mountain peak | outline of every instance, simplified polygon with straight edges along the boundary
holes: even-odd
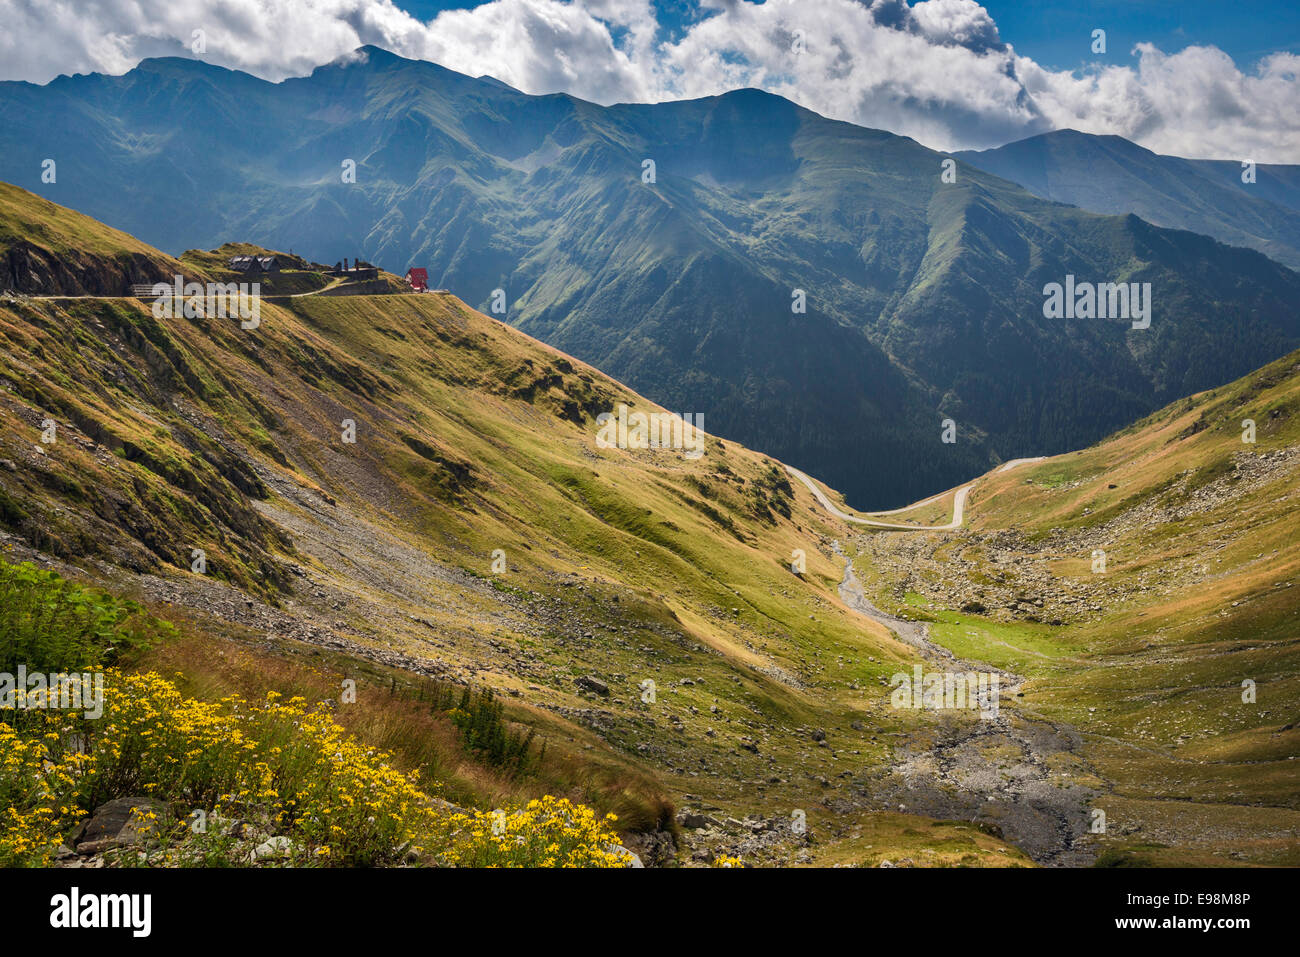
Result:
[[[313,71],[313,75],[323,71],[330,71],[360,67],[378,67],[391,64],[401,59],[395,54],[374,45],[364,45],[341,54],[332,60],[317,67]]]
[[[351,56],[355,58],[364,58],[365,62],[376,65],[383,64],[389,64],[400,61],[411,62],[405,58],[386,49],[372,44],[366,44],[352,51]]]
[[[230,73],[240,72],[194,57],[176,55],[175,56],[150,57],[141,60],[131,72],[150,73],[168,75],[190,75],[209,74],[213,72]]]

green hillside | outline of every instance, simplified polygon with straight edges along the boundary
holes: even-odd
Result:
[[[132,284],[171,280],[180,273],[193,280],[208,276],[201,268],[186,268],[177,260],[120,231],[106,226],[91,218],[41,198],[8,183],[0,182],[0,290],[43,295],[129,295]]]
[[[881,601],[933,619],[933,637],[957,653],[1025,676],[1023,708],[1078,730],[1085,754],[1103,785],[1090,806],[1107,814],[1107,832],[1094,838],[1101,863],[1174,865],[1297,864],[1300,651],[1296,639],[1300,620],[1300,542],[1294,517],[1300,481],[1300,353],[1294,353],[1238,381],[1175,403],[1088,449],[987,475],[977,482],[968,505],[968,528],[951,535],[872,535],[857,539],[860,558],[874,568]],[[1254,701],[1243,701],[1247,682],[1254,682]],[[916,510],[916,520],[934,520],[927,510]],[[1253,421],[1255,442],[1242,439]]]
[[[6,569],[25,559],[132,600],[178,633],[115,652],[129,671],[159,670],[204,702],[276,692],[330,700],[341,724],[368,746],[389,749],[432,796],[476,811],[553,794],[619,815],[620,840],[654,864],[700,864],[735,857],[747,864],[948,866],[1295,863],[1296,698],[1294,502],[1300,355],[1170,407],[1091,448],[976,479],[963,528],[951,533],[869,532],[834,518],[775,459],[710,435],[699,458],[673,448],[603,448],[597,416],[613,410],[663,411],[622,384],[447,295],[282,295],[263,301],[256,329],[225,318],[155,318],[150,303],[115,297],[0,299],[0,553]],[[890,679],[913,671],[1002,671],[1000,714],[896,707]],[[929,503],[901,517],[939,520],[943,503]],[[463,699],[491,688],[505,710]],[[354,707],[337,693],[347,678],[361,687]],[[1241,419],[1257,421],[1257,443],[1241,443]],[[1245,678],[1257,682],[1257,703],[1240,702]],[[1107,552],[1105,572],[1090,571],[1095,550]],[[355,860],[388,860],[366,844]],[[1108,828],[1090,833],[1099,810]]]

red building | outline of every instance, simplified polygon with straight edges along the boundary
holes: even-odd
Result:
[[[425,268],[413,267],[407,270],[405,277],[413,291],[422,293],[428,291],[428,285],[427,272]]]

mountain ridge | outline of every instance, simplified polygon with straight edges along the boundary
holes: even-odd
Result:
[[[1025,138],[995,149],[957,152],[952,155],[1023,186],[1036,195],[1102,213],[1136,213],[1154,224],[1200,232],[1232,245],[1257,249],[1293,269],[1300,268],[1300,187],[1300,167],[1257,164],[1255,184],[1243,184],[1241,161],[1195,160],[1158,154],[1119,136],[1086,134],[1069,128]]]
[[[1286,305],[1300,295],[1297,275],[1251,253],[1042,201],[1007,182],[959,164],[955,184],[940,181],[943,157],[906,138],[825,119],[771,94],[742,91],[680,103],[598,106],[561,94],[536,98],[391,53],[372,64],[336,63],[279,84],[242,80],[235,98],[220,94],[221,73],[193,64],[176,83],[144,71],[87,82],[64,105],[90,118],[87,151],[55,185],[34,183],[30,171],[73,134],[17,121],[3,147],[0,174],[139,233],[163,248],[214,247],[234,238],[299,251],[323,262],[358,255],[400,273],[408,264],[428,266],[431,282],[486,310],[501,289],[508,321],[672,407],[704,413],[717,431],[824,478],[869,509],[904,504],[1007,459],[1074,448],[1177,397],[1245,372],[1300,344],[1300,325]],[[1164,320],[1143,334],[1104,321],[1051,325],[1041,317],[1042,287],[1071,273],[1096,281],[1153,281]],[[0,106],[20,120],[49,94],[38,87],[0,86]],[[939,443],[941,423],[949,417],[960,425],[957,443]],[[339,181],[343,161],[356,162],[357,184]],[[804,291],[805,313],[791,311],[797,289]],[[641,181],[653,160],[654,182]]]

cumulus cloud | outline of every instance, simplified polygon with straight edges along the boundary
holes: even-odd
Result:
[[[1157,151],[1187,156],[1300,163],[1300,57],[1284,52],[1267,57],[1248,73],[1215,47],[1195,46],[1170,55],[1147,43],[1134,48],[1129,65],[1099,65],[1080,72],[1052,71],[1017,53],[987,11],[974,0],[699,0],[699,17],[671,36],[660,26],[652,0],[494,0],[471,9],[446,11],[425,24],[387,0],[0,0],[0,77],[43,82],[67,72],[125,72],[145,56],[190,55],[196,30],[203,31],[206,60],[274,80],[305,73],[367,43],[473,75],[490,74],[528,93],[566,92],[601,103],[640,102],[711,95],[744,86],[763,87],[828,116],[909,135],[937,149],[979,148],[1062,127],[1122,135]]]
[[[1138,44],[1136,69],[1107,68],[1082,77],[1046,71],[1024,58],[1017,58],[1017,69],[1036,104],[1055,126],[1067,126],[1091,133],[1113,133],[1127,137],[1157,152],[1195,157],[1248,158],[1266,162],[1300,163],[1300,56],[1279,52],[1263,59],[1252,74],[1241,73],[1228,55],[1213,47],[1190,47],[1169,56],[1149,44]]]
[[[925,0],[910,10],[911,20],[928,39],[938,44],[958,46],[977,52],[1001,51],[1005,49],[999,36],[997,27],[987,10],[971,0]]]

